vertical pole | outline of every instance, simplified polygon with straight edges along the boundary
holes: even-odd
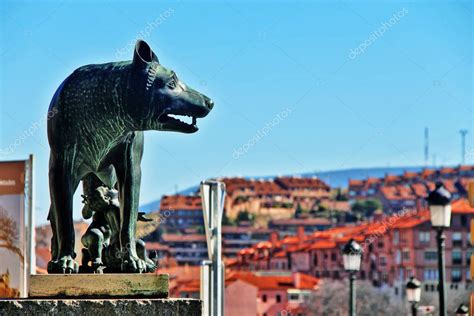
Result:
[[[203,315],[210,315],[210,295],[211,291],[210,284],[210,266],[211,262],[207,260],[206,260],[201,263],[200,276],[200,298],[203,303],[203,309],[202,311]]]
[[[412,316],[417,316],[417,304],[416,302],[412,302],[411,306],[412,312]]]
[[[209,180],[201,183],[201,190],[203,201],[204,218],[209,259],[208,264],[208,282],[207,286],[201,285],[201,292],[208,288],[208,294],[209,303],[203,302],[209,308],[203,312],[206,315],[218,316],[223,315],[224,309],[224,270],[222,260],[221,224],[222,220],[223,204],[225,195],[224,184],[217,181]],[[204,280],[203,276],[201,279]],[[203,293],[201,296],[204,297]]]
[[[349,298],[350,296],[349,303],[349,309],[350,307],[349,314],[351,316],[356,316],[356,289],[355,287],[356,273],[355,271],[351,271],[350,274],[350,293]]]
[[[445,241],[445,236],[443,232],[443,228],[437,228],[437,237],[438,259],[439,281],[439,316],[447,316],[447,312],[445,302],[446,293],[445,286],[445,257],[444,253]]]
[[[28,197],[27,222],[27,227],[28,231],[26,233],[27,238],[26,243],[27,262],[26,277],[26,285],[25,292],[28,296],[30,285],[30,277],[32,274],[36,274],[36,266],[35,243],[35,237],[34,204],[34,181],[33,177],[34,165],[34,155],[30,154],[28,162],[27,172],[24,176],[27,177],[28,189],[27,193]]]

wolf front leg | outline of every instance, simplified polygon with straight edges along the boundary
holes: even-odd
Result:
[[[119,243],[122,263],[121,272],[146,272],[147,270],[145,261],[137,256],[135,235],[138,215],[138,210],[141,176],[141,169],[140,165],[143,153],[143,132],[132,132],[127,138],[121,146],[123,150],[119,151],[124,155],[117,155],[114,165],[116,172],[120,203],[120,222]]]
[[[75,256],[74,247],[75,235],[73,223],[73,195],[78,183],[76,175],[71,170],[75,169],[71,167],[73,163],[72,159],[73,155],[61,155],[61,157],[56,157],[52,153],[50,159],[49,180],[50,184],[51,206],[49,215],[53,229],[52,230],[53,235],[52,240],[57,244],[52,246],[52,259],[48,265],[48,273],[67,273],[78,272],[78,263],[74,260]]]

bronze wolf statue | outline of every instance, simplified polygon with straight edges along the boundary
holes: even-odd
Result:
[[[182,83],[174,72],[161,66],[156,55],[145,41],[139,40],[136,44],[132,61],[83,66],[74,71],[60,86],[54,95],[48,111],[55,114],[48,120],[48,138],[50,147],[49,180],[51,203],[48,217],[51,223],[53,234],[51,244],[52,259],[48,264],[48,273],[70,273],[78,271],[74,248],[75,235],[73,223],[73,195],[82,179],[84,195],[88,195],[101,186],[118,189],[120,205],[118,232],[108,249],[112,253],[120,253],[120,260],[109,260],[107,269],[114,272],[146,272],[153,269],[137,254],[135,235],[137,219],[141,176],[140,164],[142,159],[144,140],[143,132],[147,130],[170,131],[193,133],[197,131],[196,119],[205,117],[214,106],[212,100]],[[192,117],[188,123],[177,118],[187,116]]]

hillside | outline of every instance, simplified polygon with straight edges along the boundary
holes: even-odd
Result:
[[[409,167],[385,167],[363,168],[358,168],[337,170],[318,172],[312,172],[300,174],[300,176],[307,177],[316,176],[327,183],[332,187],[339,187],[346,188],[349,179],[364,179],[368,177],[383,177],[386,173],[393,174],[401,174],[405,171],[417,172],[423,169],[423,167],[415,167],[411,166]],[[140,210],[149,213],[158,210],[160,205],[160,197],[158,199],[140,206]],[[179,192],[181,194],[189,194],[198,190],[198,185]],[[265,176],[263,177],[252,177],[255,178],[272,178],[276,176]],[[251,176],[246,178],[252,178]]]

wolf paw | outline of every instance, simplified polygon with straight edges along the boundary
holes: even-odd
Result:
[[[147,265],[145,261],[137,257],[131,256],[127,256],[123,259],[121,268],[122,272],[131,273],[142,273],[147,272]]]
[[[78,263],[74,260],[72,256],[69,255],[61,257],[59,260],[51,260],[48,264],[48,272],[52,274],[65,274],[78,273],[79,268]]]

